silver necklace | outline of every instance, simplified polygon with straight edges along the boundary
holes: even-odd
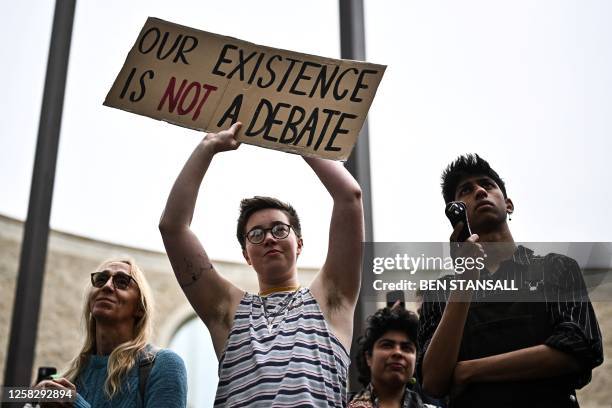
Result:
[[[279,315],[283,314],[281,320],[276,324],[279,325],[281,324],[288,312],[289,308],[295,299],[296,294],[299,290],[299,288],[289,297],[285,298],[282,303],[278,306],[276,311],[272,314],[268,314],[266,303],[266,298],[260,296],[262,303],[264,316],[269,335],[271,333],[274,326],[274,322]]]

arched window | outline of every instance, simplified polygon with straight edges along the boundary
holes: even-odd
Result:
[[[206,407],[213,406],[218,380],[218,363],[209,332],[203,323],[197,316],[194,315],[189,318],[181,325],[173,336],[168,347],[181,356],[185,363],[187,372],[188,386],[188,396],[187,407]]]

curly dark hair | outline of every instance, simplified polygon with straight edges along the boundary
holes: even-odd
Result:
[[[491,178],[498,186],[501,190],[505,198],[507,198],[505,184],[497,172],[493,170],[487,161],[483,159],[477,154],[467,154],[458,157],[450,164],[446,168],[442,173],[441,180],[442,193],[446,204],[454,200],[456,190],[459,184],[465,177],[483,175]]]
[[[365,387],[371,382],[371,372],[366,360],[366,354],[371,355],[376,341],[386,333],[390,331],[397,331],[404,332],[415,345],[417,344],[418,327],[419,321],[418,316],[413,312],[400,307],[389,308],[385,307],[377,311],[367,319],[367,326],[364,335],[360,336],[358,340],[358,347],[356,356],[356,360],[358,371],[358,379]]]
[[[246,246],[245,230],[248,220],[252,214],[260,210],[267,209],[277,209],[283,211],[288,217],[289,223],[297,236],[301,238],[301,227],[299,218],[295,209],[289,204],[281,201],[275,198],[263,196],[254,196],[256,197],[243,199],[240,204],[240,214],[237,223],[237,228],[236,235],[242,249],[244,250]]]

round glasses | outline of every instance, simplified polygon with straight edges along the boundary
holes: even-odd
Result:
[[[255,245],[260,244],[264,241],[267,232],[270,231],[273,237],[277,239],[285,239],[289,234],[291,230],[292,226],[282,223],[278,223],[270,228],[255,227],[245,234],[248,241]]]
[[[95,272],[91,274],[91,282],[94,287],[98,288],[102,288],[107,283],[109,279],[112,279],[112,283],[115,289],[126,290],[129,286],[132,279],[136,283],[133,277],[127,274],[122,272],[118,272],[113,275],[107,271],[103,271],[99,272]]]

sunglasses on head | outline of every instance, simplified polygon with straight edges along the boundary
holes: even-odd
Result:
[[[108,280],[112,278],[112,283],[115,289],[126,290],[129,286],[132,280],[136,283],[133,277],[123,272],[119,272],[112,274],[108,271],[102,271],[100,272],[95,272],[91,274],[91,282],[94,287],[99,288],[103,287],[108,281]]]

